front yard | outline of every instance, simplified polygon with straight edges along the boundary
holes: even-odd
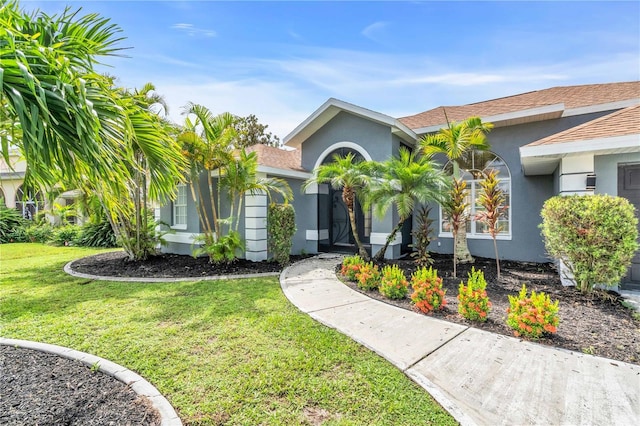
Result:
[[[317,424],[320,419],[329,424],[367,425],[376,424],[455,424],[454,420],[423,390],[386,361],[337,332],[315,322],[292,306],[282,294],[277,278],[171,283],[140,283],[104,282],[73,278],[63,273],[62,268],[67,261],[101,252],[94,249],[58,248],[37,244],[0,244],[0,336],[63,345],[104,357],[138,372],[158,388],[174,406],[185,424]]]

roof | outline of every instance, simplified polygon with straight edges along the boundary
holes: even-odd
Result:
[[[283,140],[286,145],[297,148],[307,139],[332,119],[339,113],[343,111],[390,127],[393,134],[408,142],[413,143],[416,139],[416,134],[404,124],[395,118],[343,101],[334,98],[330,98],[289,134]]]
[[[635,105],[614,112],[566,130],[533,142],[520,148],[520,155],[523,168],[526,175],[545,174],[553,172],[559,159],[567,155],[592,153],[600,155],[609,154],[620,154],[636,152],[640,152],[640,105]]]
[[[399,120],[417,133],[422,129],[446,124],[445,112],[449,121],[460,121],[472,116],[478,116],[484,118],[514,113],[518,111],[531,110],[543,107],[559,106],[558,111],[561,115],[572,115],[570,110],[575,110],[596,105],[600,105],[635,99],[640,99],[640,81],[630,82],[595,84],[572,86],[562,86],[536,91],[460,106],[442,106],[414,115],[401,118]],[[550,114],[554,108],[546,108],[545,113]]]
[[[531,143],[525,146],[536,146],[557,144],[568,142],[583,141],[629,135],[640,135],[640,104],[623,109],[558,133],[549,136]]]
[[[299,149],[291,150],[286,150],[262,144],[257,144],[246,148],[246,152],[257,152],[258,165],[261,166],[278,169],[302,172],[307,172],[301,166],[301,152]]]

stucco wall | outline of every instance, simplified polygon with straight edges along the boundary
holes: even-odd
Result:
[[[511,174],[511,201],[512,235],[511,240],[498,240],[498,251],[501,259],[536,262],[544,262],[548,260],[538,226],[541,222],[540,213],[545,200],[557,194],[557,179],[553,174],[542,176],[524,176],[520,162],[519,147],[553,134],[594,119],[606,113],[597,113],[506,127],[495,128],[488,135],[488,141],[491,146],[491,151],[498,155],[506,162]],[[480,239],[468,238],[468,246],[472,255],[490,258],[495,258],[492,239]],[[452,253],[453,238],[440,237],[430,243],[429,250],[440,253]],[[435,220],[436,234],[438,223],[438,206],[433,206],[431,217]]]
[[[618,166],[627,163],[640,163],[640,153],[627,153],[625,154],[595,156],[594,161],[596,178],[596,187],[594,192],[600,194],[618,195]]]

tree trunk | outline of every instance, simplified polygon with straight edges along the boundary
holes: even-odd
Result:
[[[343,188],[343,193],[342,197],[344,202],[347,207],[349,218],[353,236],[355,241],[358,248],[359,255],[366,261],[370,260],[369,256],[359,238],[357,229],[356,220],[354,209],[355,201],[355,195],[352,189],[348,187]]]
[[[391,233],[387,238],[384,246],[377,252],[373,258],[373,260],[378,261],[382,260],[390,243],[394,240],[398,232],[402,227],[402,226],[406,219],[401,219]]]
[[[467,243],[466,226],[466,220],[465,223],[458,229],[456,241],[454,249],[456,253],[457,257],[459,263],[474,263],[475,259],[471,255],[469,251]]]
[[[497,274],[497,278],[499,282],[500,281],[501,275],[499,259],[498,255],[497,242],[496,238],[494,237],[493,239],[495,255],[496,259]]]

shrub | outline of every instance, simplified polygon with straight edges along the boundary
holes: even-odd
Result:
[[[459,286],[458,301],[459,301],[458,312],[465,318],[469,320],[482,322],[486,321],[488,313],[491,307],[491,303],[486,292],[486,283],[483,272],[472,267],[471,271],[468,275],[467,285],[466,286],[461,282]]]
[[[81,233],[81,227],[74,225],[68,225],[54,228],[50,241],[55,245],[64,246],[76,245],[79,237]]]
[[[116,236],[109,222],[106,219],[97,223],[88,223],[82,226],[80,235],[77,240],[77,245],[88,247],[97,247],[104,248],[117,247]]]
[[[499,185],[500,181],[497,177],[497,170],[491,170],[484,173],[484,178],[480,182],[480,187],[479,196],[477,200],[478,204],[483,207],[483,210],[477,213],[474,220],[484,223],[493,241],[496,262],[497,274],[497,279],[500,280],[501,274],[499,258],[496,238],[502,228],[498,224],[501,217],[505,214],[508,207],[504,205],[506,198],[504,191]]]
[[[31,242],[46,243],[52,238],[53,234],[53,228],[48,222],[44,222],[39,224],[31,224],[25,228],[25,234],[27,242]]]
[[[4,199],[0,198],[0,243],[19,242],[23,241],[20,237],[23,233],[26,221],[17,210],[8,208],[4,205]]]
[[[427,248],[431,241],[432,225],[434,221],[433,219],[429,218],[431,207],[422,207],[417,214],[417,226],[411,233],[415,242],[409,246],[416,250],[411,253],[411,256],[415,259],[416,264],[423,267],[433,264],[433,260],[431,257]]]
[[[508,309],[507,325],[513,329],[516,336],[522,336],[534,338],[538,338],[544,333],[555,333],[559,322],[558,313],[558,300],[552,303],[549,296],[543,292],[537,293],[533,290],[528,297],[526,287],[524,283],[518,296],[508,296],[510,305]]]
[[[196,257],[205,254],[209,256],[210,263],[218,264],[225,263],[231,263],[237,258],[239,253],[244,247],[244,245],[239,233],[235,231],[230,231],[228,234],[221,237],[210,244],[205,244],[193,251],[193,256]],[[194,237],[194,243],[200,243],[204,242],[204,238]]]
[[[571,272],[580,291],[589,294],[598,283],[608,286],[616,285],[625,274],[638,247],[637,239],[638,235],[637,226],[638,220],[634,215],[634,209],[627,199],[605,195],[593,195],[591,196],[555,196],[546,201],[541,212],[543,220],[541,227],[547,250],[551,256],[564,262]]]
[[[345,257],[342,263],[341,270],[341,274],[351,281],[356,281],[356,275],[359,271],[361,266],[365,264],[365,262],[358,254],[351,256]]]
[[[283,266],[289,263],[290,256],[292,245],[292,238],[296,231],[295,218],[295,210],[291,204],[282,204],[270,203],[268,210],[268,217],[267,221],[268,231],[268,251],[274,260]]]
[[[359,270],[356,274],[355,277],[358,287],[365,290],[373,290],[378,289],[379,285],[380,285],[381,275],[377,265],[375,265],[371,262],[368,262],[360,265]]]
[[[402,270],[396,265],[391,266],[387,264],[382,270],[382,275],[379,287],[380,293],[386,297],[392,299],[401,299],[405,297],[408,291],[408,286],[409,284]]]
[[[426,269],[425,267],[421,267],[412,274],[411,283],[413,291],[410,297],[412,301],[418,309],[424,313],[429,313],[434,310],[442,309],[446,304],[445,295],[446,291],[442,289],[442,278],[438,277],[437,271],[432,268]]]

